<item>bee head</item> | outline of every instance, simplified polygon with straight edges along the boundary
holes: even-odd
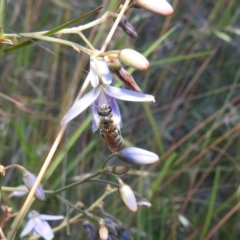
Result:
[[[103,117],[106,116],[110,115],[112,111],[112,108],[107,104],[102,104],[97,111],[98,114]]]

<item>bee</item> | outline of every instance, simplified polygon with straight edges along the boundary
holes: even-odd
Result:
[[[112,108],[107,104],[103,104],[98,108],[97,112],[100,117],[99,122],[98,124],[97,124],[100,131],[100,134],[107,144],[111,152],[115,153],[120,149],[123,147],[123,139],[121,135],[120,129],[115,125],[113,119]]]

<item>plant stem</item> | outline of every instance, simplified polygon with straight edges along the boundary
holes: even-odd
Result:
[[[3,38],[4,30],[5,17],[6,13],[6,0],[0,0],[0,39]]]
[[[126,1],[121,10],[112,27],[103,45],[101,49],[101,52],[104,52],[106,49],[110,41],[111,40],[114,33],[122,17],[130,2],[130,0],[126,0]]]

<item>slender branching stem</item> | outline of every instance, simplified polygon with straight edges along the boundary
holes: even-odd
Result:
[[[112,27],[103,45],[101,49],[101,52],[104,52],[106,49],[109,43],[112,38],[112,37],[115,32],[116,28],[117,28],[119,23],[121,20],[121,19],[125,12],[130,2],[130,0],[126,0],[124,5],[123,6],[121,10]]]
[[[110,160],[116,156],[117,156],[117,153],[114,153],[108,156],[108,157],[104,162],[101,168],[104,169],[106,165]]]

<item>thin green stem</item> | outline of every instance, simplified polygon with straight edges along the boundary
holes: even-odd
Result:
[[[109,156],[108,157],[104,162],[101,168],[102,169],[104,169],[106,165],[113,157],[117,156],[117,153],[114,153]]]
[[[7,1],[5,0],[0,0],[0,39],[3,38],[4,30],[5,21],[6,9],[6,5]]]
[[[83,179],[80,179],[80,180],[66,186],[57,190],[53,191],[53,193],[54,195],[59,193],[68,189],[76,186],[89,180],[92,178],[93,178],[101,174],[102,172],[102,170],[98,170],[98,171]]]
[[[56,199],[57,197],[61,202],[67,206],[68,206],[76,210],[89,217],[99,222],[100,223],[104,223],[104,220],[101,218],[93,214],[86,210],[81,209],[76,206],[70,202],[59,195],[56,195]]]

